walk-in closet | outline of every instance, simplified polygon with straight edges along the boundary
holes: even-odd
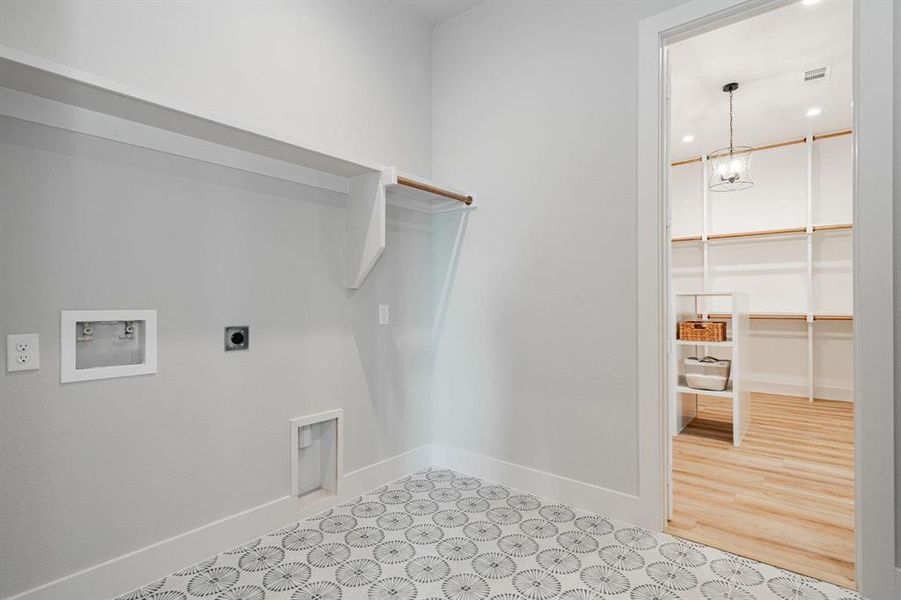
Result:
[[[853,446],[853,247],[851,87],[851,6],[828,3],[813,5],[796,4],[675,44],[670,49],[672,127],[670,181],[671,372],[672,496],[668,531],[754,558],[769,556],[775,564],[853,586],[854,545]]]

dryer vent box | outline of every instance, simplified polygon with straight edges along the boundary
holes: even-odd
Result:
[[[291,437],[292,495],[311,502],[337,495],[342,472],[342,438],[343,410],[336,410],[291,420]]]
[[[157,367],[156,310],[80,310],[76,311],[61,311],[61,383],[111,378],[156,373]]]

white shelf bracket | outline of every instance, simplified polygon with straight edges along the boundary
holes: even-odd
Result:
[[[382,172],[365,174],[350,178],[349,193],[346,212],[347,246],[347,269],[346,288],[351,289],[358,289],[375,265],[386,246],[386,186],[396,181],[396,169],[386,168]]]

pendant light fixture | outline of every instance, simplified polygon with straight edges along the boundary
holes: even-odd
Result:
[[[722,91],[729,94],[729,147],[713,151],[708,156],[711,166],[711,173],[708,185],[709,191],[720,192],[736,191],[749,188],[754,185],[749,172],[752,148],[745,146],[735,146],[733,142],[733,94],[739,87],[738,83],[733,82],[725,85]]]

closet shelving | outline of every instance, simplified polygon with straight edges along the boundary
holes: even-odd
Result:
[[[677,168],[700,163],[700,176],[696,182],[702,191],[700,199],[700,234],[671,236],[673,248],[688,245],[697,245],[700,251],[701,290],[710,290],[712,274],[711,256],[721,244],[771,242],[784,238],[803,239],[806,255],[803,264],[806,297],[802,303],[807,305],[803,312],[795,310],[767,312],[751,312],[747,315],[751,320],[764,321],[802,321],[807,323],[807,395],[809,400],[814,400],[814,322],[853,322],[853,313],[815,312],[814,307],[815,268],[817,261],[814,248],[816,235],[833,235],[853,231],[853,222],[814,223],[815,205],[814,181],[815,177],[814,154],[814,143],[850,135],[852,131],[848,129],[754,147],[755,153],[801,145],[805,146],[805,179],[803,201],[803,225],[788,227],[752,229],[740,231],[710,231],[711,195],[706,184],[709,177],[708,160],[706,155],[673,161],[670,166]],[[697,318],[731,319],[731,314],[721,311],[697,313]]]
[[[398,173],[397,169],[324,151],[292,138],[207,113],[166,98],[146,93],[103,78],[0,45],[0,116],[38,124],[325,190],[345,196],[347,213],[347,259],[346,286],[352,290],[360,287],[386,246],[386,205],[433,214],[477,208],[472,196],[459,190],[412,175]]]

